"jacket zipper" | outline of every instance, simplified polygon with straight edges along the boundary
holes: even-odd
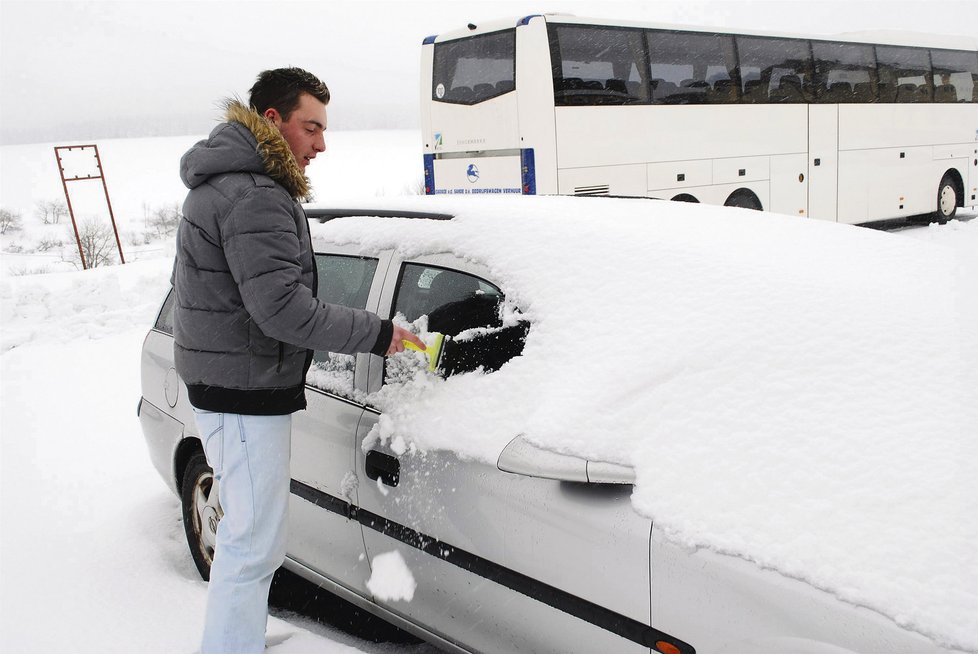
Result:
[[[282,368],[284,360],[284,349],[285,343],[280,341],[279,344],[278,361],[276,369],[276,373],[281,373]]]

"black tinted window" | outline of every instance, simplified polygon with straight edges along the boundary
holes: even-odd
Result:
[[[708,104],[736,102],[738,95],[734,80],[737,63],[734,51],[733,37],[715,34],[653,31],[647,33],[650,70],[653,102],[657,104]]]
[[[648,76],[644,53],[643,34],[640,30],[586,26],[551,25],[549,29],[555,98],[555,104],[559,106],[578,105],[623,104],[648,102]]]
[[[395,297],[395,314],[428,332],[438,332],[446,335],[439,367],[440,373],[446,376],[478,369],[493,371],[522,352],[524,339],[529,325],[523,321],[506,327],[501,313],[504,297],[496,286],[475,276],[453,270],[418,264],[404,264]],[[388,359],[386,382],[390,383],[416,374],[419,357],[409,352]]]
[[[324,303],[341,305],[359,309],[365,308],[373,278],[377,267],[377,260],[352,256],[316,254],[316,260],[318,279],[317,298]],[[352,399],[357,399],[354,389],[355,356],[324,351],[316,351],[305,382],[316,388]]]
[[[929,53],[927,49],[905,47],[885,46],[876,46],[879,82],[879,97],[881,102],[915,103],[920,102],[930,102],[932,97],[931,70]]]
[[[175,302],[175,292],[171,289],[166,298],[154,325],[154,329],[172,335],[173,331],[173,321]]]
[[[877,85],[876,63],[874,49],[871,45],[839,43],[815,41],[812,44],[815,67],[816,101],[824,103],[866,103],[876,101]]]
[[[498,96],[515,89],[515,29],[435,44],[434,49],[432,98],[437,101],[453,103],[474,104]]]
[[[749,103],[802,103],[811,101],[811,63],[808,40],[737,36],[743,101]]]
[[[978,53],[972,52],[960,52],[941,50],[931,50],[931,55],[933,70],[934,102],[978,102]]]

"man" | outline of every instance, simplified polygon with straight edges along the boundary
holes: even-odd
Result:
[[[303,170],[325,147],[327,87],[313,75],[296,67],[262,72],[250,92],[250,108],[236,101],[226,102],[226,121],[188,151],[181,160],[181,176],[189,190],[177,236],[177,252],[172,281],[176,292],[174,332],[176,368],[186,384],[207,459],[215,473],[224,514],[218,528],[216,549],[210,575],[202,654],[247,654],[264,650],[268,592],[273,573],[284,561],[290,479],[289,462],[292,412],[305,408],[304,381],[314,350],[387,355],[404,350],[404,339],[424,347],[416,336],[369,312],[323,303],[316,299],[316,271],[307,221],[299,202],[310,190]]]

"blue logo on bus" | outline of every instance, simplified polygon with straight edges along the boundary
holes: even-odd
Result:
[[[468,179],[470,183],[474,183],[479,180],[479,170],[475,164],[469,164],[466,173]]]

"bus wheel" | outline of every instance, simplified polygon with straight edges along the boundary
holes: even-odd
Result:
[[[684,193],[676,196],[671,199],[671,201],[683,202],[694,203],[699,203],[698,199],[692,195]]]
[[[937,196],[937,210],[934,214],[934,218],[938,223],[943,224],[954,218],[958,204],[957,191],[955,181],[953,177],[950,173],[946,173],[942,179],[939,186]]]
[[[756,195],[751,191],[747,189],[738,189],[729,196],[723,206],[743,208],[760,211],[763,209],[761,204]]]

